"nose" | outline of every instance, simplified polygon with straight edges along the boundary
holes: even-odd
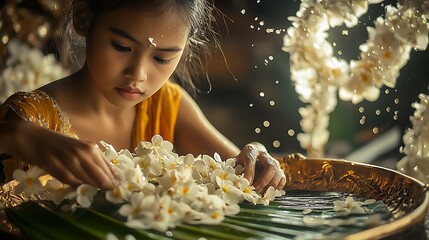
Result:
[[[147,67],[142,59],[136,59],[130,63],[124,71],[123,75],[124,73],[125,78],[129,79],[132,81],[146,81],[147,79]]]

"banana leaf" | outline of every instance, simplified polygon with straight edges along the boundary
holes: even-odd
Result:
[[[366,212],[362,214],[351,214],[347,215],[333,210],[334,201],[343,200],[349,195],[343,193],[327,192],[291,191],[284,196],[277,198],[268,205],[254,205],[246,202],[241,204],[240,214],[229,216],[221,223],[217,225],[196,225],[182,224],[165,232],[159,232],[152,230],[140,230],[127,227],[122,220],[116,213],[116,207],[102,204],[90,209],[79,209],[73,213],[63,212],[53,205],[45,202],[29,201],[12,208],[5,209],[6,213],[12,222],[19,226],[27,238],[36,240],[55,239],[106,239],[107,233],[112,233],[119,239],[125,239],[126,235],[131,235],[138,239],[184,239],[188,240],[195,239],[239,239],[316,239],[321,236],[325,239],[342,239],[348,235],[362,231],[370,227],[366,223],[373,215],[378,215],[381,221],[379,223],[387,222],[392,217],[391,213],[381,200],[365,206]],[[303,220],[305,216],[324,220],[323,224],[306,224]],[[354,219],[353,224],[329,224],[330,222],[341,221],[345,222],[350,219]],[[363,201],[365,199],[359,199],[355,195],[355,199]]]

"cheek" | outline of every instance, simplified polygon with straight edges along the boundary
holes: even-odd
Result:
[[[88,68],[94,73],[96,73],[103,76],[106,75],[113,74],[113,73],[118,67],[120,62],[117,57],[110,48],[110,46],[98,44],[97,46],[97,44],[91,48],[90,52],[88,52],[87,61]]]

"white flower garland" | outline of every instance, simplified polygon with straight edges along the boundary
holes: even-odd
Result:
[[[406,155],[397,164],[397,169],[402,172],[415,178],[425,183],[429,183],[429,96],[424,94],[419,94],[420,102],[416,102],[412,105],[415,109],[414,115],[410,119],[413,127],[407,130],[403,137],[403,141],[405,145],[400,151]]]
[[[342,100],[350,101],[355,104],[364,99],[374,101],[379,97],[380,88],[384,85],[391,87],[395,87],[399,71],[408,61],[411,49],[425,50],[428,43],[428,36],[429,0],[422,0],[404,1],[403,5],[394,6],[387,6],[385,18],[378,17],[375,22],[375,28],[367,27],[369,38],[366,43],[360,46],[361,51],[360,60],[348,62],[333,56],[333,47],[327,40],[327,32],[330,28],[345,24],[349,28],[353,27],[358,24],[358,18],[367,12],[369,4],[374,4],[382,2],[382,0],[302,0],[301,5],[296,17],[289,17],[292,24],[284,38],[284,45],[282,49],[290,54],[291,79],[301,100],[309,105],[299,110],[302,117],[300,124],[303,132],[297,136],[302,148],[307,150],[310,156],[324,156],[324,147],[330,137],[327,129],[329,122],[329,115],[335,108],[337,104],[337,91]]]
[[[150,142],[141,142],[135,150],[135,155],[127,150],[116,151],[110,144],[102,142],[105,149],[104,154],[115,173],[120,178],[119,183],[113,190],[105,192],[105,200],[120,206],[118,213],[127,219],[126,224],[130,227],[142,229],[154,229],[158,231],[165,231],[183,222],[193,224],[219,224],[226,215],[233,215],[239,212],[239,203],[246,201],[256,204],[268,205],[274,198],[285,194],[284,190],[276,190],[271,186],[263,196],[255,192],[254,188],[244,176],[242,166],[235,167],[234,159],[221,160],[219,155],[215,154],[214,158],[206,155],[195,157],[190,154],[181,156],[173,152],[173,146],[170,142],[163,140],[161,136],[155,135]],[[15,188],[17,194],[23,193],[25,197],[50,200],[57,204],[64,204],[73,210],[79,207],[88,208],[93,204],[95,195],[101,191],[93,186],[83,184],[74,189],[55,179],[50,180],[43,186],[38,179],[44,172],[36,166],[32,166],[26,173],[21,169],[16,170],[13,175],[18,184]]]
[[[12,40],[8,43],[7,47],[9,55],[6,61],[6,65],[0,75],[0,103],[4,102],[8,97],[17,91],[31,91],[41,86],[67,75],[68,71],[62,67],[61,63],[58,63],[53,54],[44,55],[40,49],[36,48],[31,48],[27,45],[17,40]]]

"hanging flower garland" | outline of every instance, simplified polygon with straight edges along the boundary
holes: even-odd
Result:
[[[346,61],[333,56],[333,45],[326,40],[328,36],[327,31],[331,28],[345,24],[348,28],[357,26],[359,17],[366,13],[370,4],[378,4],[383,0],[319,0],[302,0],[300,8],[296,16],[288,19],[293,23],[284,38],[284,45],[282,49],[290,54],[291,79],[300,98],[307,106],[299,109],[302,119],[300,123],[303,132],[297,135],[302,148],[307,150],[310,156],[324,156],[324,147],[330,137],[327,129],[329,124],[329,115],[335,108],[337,104],[337,92],[341,100],[350,101],[355,104],[365,99],[371,101],[378,100],[381,86],[395,87],[399,71],[408,61],[411,49],[425,50],[428,43],[428,36],[429,0],[405,1],[395,7],[387,5],[385,18],[378,17],[375,22],[375,28],[367,27],[369,37],[366,43],[360,46],[361,53],[359,60]]]
[[[429,183],[429,119],[429,96],[424,94],[419,95],[420,102],[416,102],[411,105],[415,108],[414,115],[410,119],[413,127],[407,130],[403,137],[404,146],[399,150],[406,155],[398,162],[396,166],[398,170],[419,180],[425,183]]]

